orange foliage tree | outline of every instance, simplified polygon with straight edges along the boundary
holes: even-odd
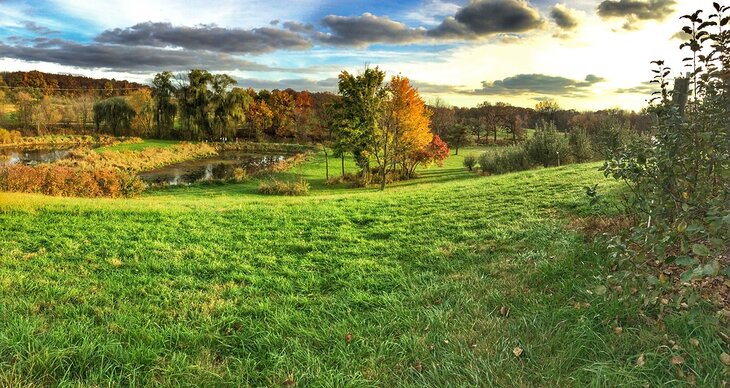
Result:
[[[375,143],[375,158],[378,163],[381,182],[381,189],[384,189],[388,174],[393,173],[400,169],[401,178],[411,178],[416,166],[421,163],[423,151],[427,149],[433,140],[433,135],[430,129],[430,122],[431,112],[427,107],[417,91],[406,77],[394,76],[386,87],[387,97],[379,125],[376,130]]]

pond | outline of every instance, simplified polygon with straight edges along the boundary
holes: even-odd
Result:
[[[51,148],[37,147],[0,147],[0,165],[7,165],[18,164],[33,165],[41,163],[50,163],[68,156],[73,149],[72,147]]]
[[[193,183],[223,181],[231,180],[234,176],[234,171],[239,168],[244,169],[249,175],[266,168],[277,162],[284,160],[285,155],[269,155],[253,154],[241,151],[221,151],[218,155],[208,158],[183,162],[171,165],[152,171],[140,173],[139,176],[142,180],[151,185],[185,185]]]

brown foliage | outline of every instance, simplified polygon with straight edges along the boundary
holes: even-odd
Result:
[[[0,167],[0,190],[5,191],[17,192],[38,193],[55,196],[108,197],[130,197],[140,194],[144,188],[143,183],[131,173],[114,168],[72,168],[50,164],[43,164],[37,166],[13,165]]]

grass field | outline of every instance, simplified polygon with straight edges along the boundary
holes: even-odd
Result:
[[[179,141],[171,140],[146,139],[139,143],[123,143],[112,146],[105,147],[101,147],[96,149],[97,152],[115,151],[142,151],[149,148],[166,148],[171,147],[180,143]]]
[[[567,226],[571,218],[612,214],[610,199],[617,187],[603,179],[596,163],[483,178],[460,167],[463,155],[481,151],[472,147],[447,160],[444,167],[422,171],[420,179],[390,186],[385,192],[324,185],[324,159],[321,154],[278,178],[304,177],[313,183],[310,197],[285,198],[258,195],[256,181],[229,185],[207,185],[152,191],[139,198],[123,200],[55,198],[0,192],[0,386],[53,385],[112,386],[485,386],[639,386],[682,385],[693,378],[698,386],[719,386],[728,379],[728,370],[717,357],[725,345],[717,335],[720,325],[714,312],[667,315],[659,325],[637,297],[616,289],[599,292],[613,272],[604,252]],[[600,182],[610,201],[600,209],[589,207],[582,187]],[[330,160],[331,175],[339,172],[339,160]],[[671,365],[672,356],[683,356],[683,365]],[[638,367],[636,361],[643,353],[646,363]],[[512,352],[518,347],[524,351],[518,358]]]

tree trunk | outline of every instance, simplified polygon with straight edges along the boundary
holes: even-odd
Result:
[[[325,160],[326,168],[326,180],[329,181],[329,170],[328,159],[328,155],[326,147],[324,149]]]
[[[345,158],[344,151],[341,155],[341,172],[343,180],[344,180],[345,174]]]
[[[383,161],[381,165],[381,178],[380,191],[384,191],[386,181],[387,161],[387,134],[385,137]]]

